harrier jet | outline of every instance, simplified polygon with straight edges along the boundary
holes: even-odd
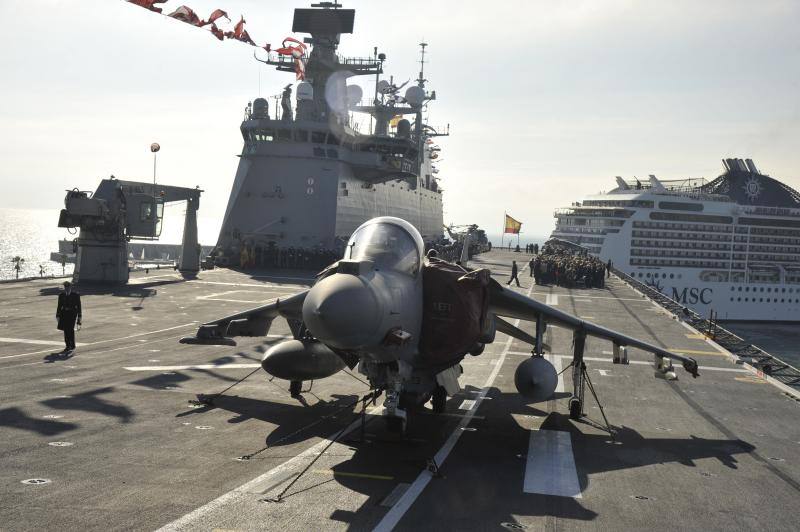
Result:
[[[386,392],[383,413],[392,429],[404,430],[408,411],[431,400],[434,411],[443,411],[447,397],[459,391],[460,362],[466,355],[480,356],[486,344],[494,342],[498,331],[532,345],[532,355],[520,363],[514,375],[517,391],[534,403],[551,398],[558,382],[554,367],[543,356],[545,331],[549,324],[573,330],[573,393],[569,404],[570,416],[577,420],[582,414],[586,375],[583,355],[587,335],[606,339],[614,345],[615,362],[627,363],[627,345],[653,353],[658,367],[664,372],[672,371],[671,360],[679,361],[688,373],[698,376],[697,361],[570,315],[500,285],[486,269],[471,270],[425,255],[422,236],[410,223],[395,217],[378,217],[365,222],[351,236],[342,259],[319,272],[312,288],[271,303],[201,325],[195,336],[181,339],[181,343],[194,344],[236,345],[232,338],[239,336],[266,336],[273,320],[279,316],[287,320],[294,338],[275,345],[265,353],[261,365],[268,374],[291,381],[290,392],[298,395],[303,381],[326,378],[349,366],[365,375],[373,389]],[[530,334],[506,320],[510,318],[535,322],[535,334]]]

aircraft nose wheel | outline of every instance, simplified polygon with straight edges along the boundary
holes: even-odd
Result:
[[[438,386],[434,391],[431,398],[432,408],[434,413],[443,413],[445,410],[447,398],[447,393],[444,387]]]
[[[580,400],[574,398],[569,401],[569,415],[571,419],[575,420],[579,420],[582,415],[582,404]]]

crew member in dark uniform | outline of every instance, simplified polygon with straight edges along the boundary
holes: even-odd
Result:
[[[516,261],[512,261],[512,265],[511,276],[506,285],[510,285],[512,281],[516,281],[516,285],[520,288],[520,283],[518,277],[518,267]]]
[[[58,295],[58,304],[56,313],[57,323],[57,328],[63,331],[66,346],[64,352],[67,353],[75,349],[75,325],[81,325],[81,318],[82,318],[80,297],[78,293],[72,291],[72,287],[71,282],[67,281],[63,283],[64,287],[64,291]]]

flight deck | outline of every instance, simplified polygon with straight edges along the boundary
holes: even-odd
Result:
[[[412,412],[404,438],[390,432],[378,416],[383,396],[375,403],[359,401],[370,392],[363,376],[353,369],[305,385],[300,398],[291,398],[287,381],[271,378],[259,366],[267,348],[292,334],[284,321],[276,320],[267,338],[237,338],[237,347],[181,345],[177,340],[195,331],[200,323],[306,289],[314,279],[307,271],[241,272],[216,268],[188,281],[175,272],[155,270],[133,274],[129,286],[104,289],[81,289],[84,323],[73,358],[60,357],[63,342],[54,320],[58,280],[0,284],[0,530],[61,529],[102,530],[435,530],[570,530],[574,529],[793,530],[797,525],[793,510],[800,501],[800,402],[733,360],[730,355],[613,275],[602,290],[535,285],[527,269],[521,270],[518,292],[590,321],[698,360],[701,376],[695,380],[678,366],[676,382],[654,377],[653,355],[629,348],[630,365],[612,364],[612,344],[589,337],[584,357],[591,382],[614,434],[611,438],[597,403],[587,392],[584,419],[572,421],[567,410],[571,386],[572,333],[553,326],[548,357],[562,374],[553,400],[530,405],[514,388],[514,368],[531,353],[528,345],[501,334],[481,355],[463,359],[462,392],[448,400],[445,413]],[[477,256],[469,266],[490,268],[496,280],[507,282],[512,259],[524,264],[532,256],[497,250]],[[192,403],[197,394],[218,394],[212,407]]]

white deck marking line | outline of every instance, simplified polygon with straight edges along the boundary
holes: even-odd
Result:
[[[545,355],[545,359],[549,361],[554,367],[558,375],[558,379],[556,388],[555,392],[565,392],[564,383],[562,368],[562,360],[561,356],[550,354],[547,355]]]
[[[28,339],[14,338],[0,337],[0,343],[19,343],[37,345],[47,345],[60,346],[64,345],[64,341],[52,341],[40,340]],[[77,343],[76,346],[81,346],[88,345],[82,343]]]
[[[715,371],[739,373],[751,373],[747,370],[738,368],[730,368],[707,366],[699,366],[699,369],[706,371]],[[586,361],[613,363],[612,358],[588,357],[584,357],[585,362]],[[653,363],[649,361],[630,360],[628,364],[635,365],[652,365]],[[527,352],[508,352],[509,355],[525,356],[528,357],[532,355]],[[572,359],[573,355],[546,355],[564,359]]]
[[[141,371],[175,371],[186,370],[209,369],[237,369],[256,368],[261,366],[261,364],[253,363],[244,363],[240,364],[234,363],[227,363],[225,364],[209,364],[187,365],[163,366],[146,366],[124,367],[122,368],[128,371],[138,372]]]
[[[558,294],[556,294],[548,293],[546,297],[546,304],[549,305],[554,306],[558,305],[558,298],[559,298]]]
[[[204,301],[207,300],[213,300],[239,302],[248,303],[258,303],[270,301],[278,298],[282,298],[297,292],[287,292],[285,288],[266,286],[261,290],[257,291],[253,290],[231,290],[223,292],[205,295],[196,297],[196,300]],[[249,301],[233,299],[223,299],[224,296],[229,296],[233,294],[240,294],[242,293],[249,295],[252,294],[262,294],[268,296],[266,299],[253,301]]]
[[[292,475],[294,469],[301,467],[306,459],[310,460],[317,456],[329,443],[337,435],[334,433],[301,453],[265,473],[211,501],[178,519],[160,528],[157,532],[163,532],[185,530],[196,530],[199,524],[208,525],[202,520],[206,515],[228,503],[253,495],[253,491],[265,484],[273,486],[284,481]],[[339,436],[339,439],[361,426],[361,420],[359,419],[350,424]],[[383,409],[382,405],[371,409],[367,414],[374,415]]]
[[[124,337],[104,340],[82,344],[84,346],[93,346],[102,344],[112,342],[134,338],[187,327],[190,326],[198,326],[197,322],[193,322],[185,324],[171,327],[163,329],[136,334]],[[51,352],[51,350],[44,350],[42,351],[32,352],[13,355],[0,356],[0,360],[47,353]]]
[[[509,336],[499,358],[500,362],[495,364],[483,387],[475,399],[475,403],[439,450],[434,457],[434,461],[440,469],[444,462],[461,436],[465,433],[463,429],[467,427],[495,380],[511,347],[513,338]],[[433,477],[432,473],[426,469],[420,473],[409,488],[396,503],[384,516],[372,532],[388,532],[393,530]],[[534,285],[531,285],[526,293],[529,297]],[[518,326],[521,319],[516,319],[513,326]]]
[[[571,442],[570,433],[565,431],[543,430],[531,430],[530,434],[523,489],[524,493],[532,493],[577,498],[582,498]]]

